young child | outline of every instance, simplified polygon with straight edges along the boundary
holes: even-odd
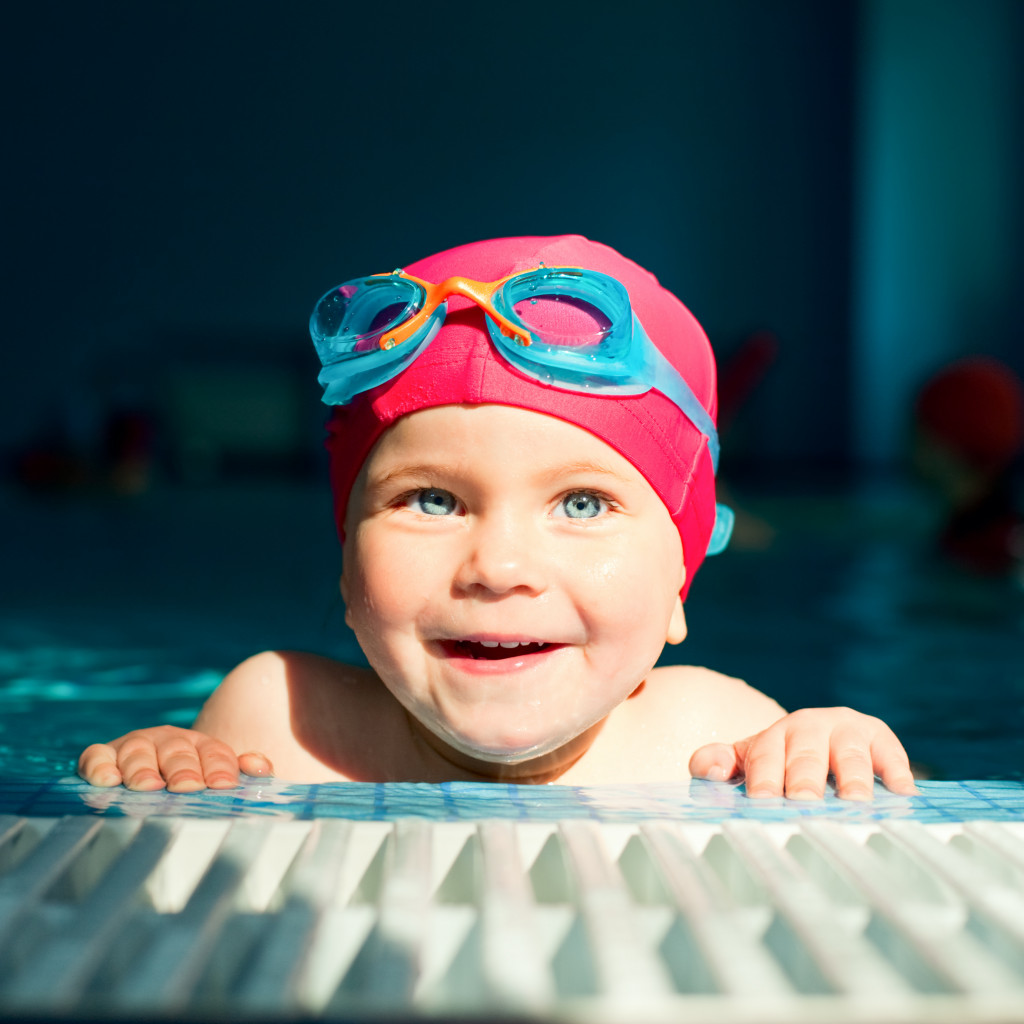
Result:
[[[744,777],[748,795],[820,799],[831,771],[841,798],[870,799],[875,774],[894,792],[915,793],[906,754],[885,723],[845,708],[789,713],[743,682],[697,667],[654,667],[664,645],[685,639],[684,599],[704,556],[727,541],[729,510],[715,509],[715,367],[709,342],[690,312],[650,274],[609,248],[578,237],[493,239],[443,252],[398,271],[350,281],[322,297],[310,322],[323,365],[324,400],[334,406],[328,444],[343,563],[340,583],[347,619],[372,667],[364,670],[311,654],[266,651],[242,663],[222,681],[190,730],[165,726],[141,730],[83,751],[78,772],[93,785],[183,791],[237,786],[240,771],[301,782],[490,780],[508,782],[585,784]]]

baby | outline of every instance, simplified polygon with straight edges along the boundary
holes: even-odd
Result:
[[[740,681],[699,667],[654,667],[664,645],[686,638],[685,595],[704,557],[724,547],[732,516],[713,499],[717,457],[715,367],[710,345],[691,313],[647,272],[607,247],[576,237],[489,240],[440,253],[401,270],[350,281],[322,297],[310,325],[323,365],[324,400],[334,406],[327,442],[343,561],[340,585],[347,618],[372,668],[364,669],[306,653],[266,652],[244,661],[222,681],[190,730],[164,726],[140,730],[82,752],[78,772],[92,785],[182,791],[236,786],[241,772],[302,782],[478,780],[578,784],[744,778],[748,795],[820,799],[831,771],[841,798],[870,799],[875,775],[894,793],[916,792],[904,748],[883,722],[842,707],[785,713],[773,700]]]

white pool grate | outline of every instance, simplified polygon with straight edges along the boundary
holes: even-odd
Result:
[[[0,1016],[232,1018],[321,1017],[331,1019],[450,1017],[600,1021],[943,1022],[1024,1020],[1024,823],[983,822],[931,825],[895,820],[855,826],[829,821],[613,824],[590,821],[438,823],[413,818],[389,822],[88,818],[27,818],[0,815]]]

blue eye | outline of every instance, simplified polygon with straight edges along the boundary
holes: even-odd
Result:
[[[414,493],[409,499],[409,504],[418,511],[431,515],[443,516],[452,514],[456,511],[458,503],[455,497],[449,492],[438,489],[424,489]]]
[[[605,502],[597,495],[587,492],[575,492],[563,498],[560,507],[567,517],[577,519],[589,519],[600,515],[604,508]]]

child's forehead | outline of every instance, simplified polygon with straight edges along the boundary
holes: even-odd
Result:
[[[391,424],[374,445],[361,476],[363,483],[400,472],[437,469],[454,474],[465,472],[499,481],[513,475],[557,482],[561,478],[592,476],[596,480],[618,481],[660,502],[660,497],[640,470],[612,446],[586,428],[543,412],[495,403],[436,406],[407,414]]]

